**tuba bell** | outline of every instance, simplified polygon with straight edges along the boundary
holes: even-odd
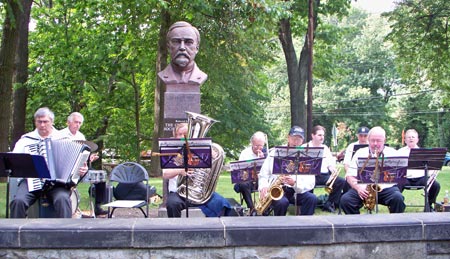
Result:
[[[211,197],[215,190],[224,161],[225,153],[222,147],[216,143],[212,143],[211,148],[212,163],[210,168],[198,168],[194,169],[194,173],[189,176],[178,176],[177,187],[178,185],[177,192],[181,197],[186,197],[186,190],[189,202],[196,205],[200,205],[206,203]],[[203,138],[214,123],[218,121],[203,115],[192,112],[186,112],[188,120],[188,138]]]

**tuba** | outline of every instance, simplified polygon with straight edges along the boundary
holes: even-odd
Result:
[[[211,197],[215,190],[224,161],[225,153],[222,147],[216,143],[212,143],[211,148],[212,161],[211,168],[194,169],[194,173],[188,176],[178,176],[177,189],[177,193],[182,197],[186,197],[186,191],[188,199],[191,204],[200,205],[206,203]],[[213,124],[218,121],[203,115],[191,112],[186,112],[188,119],[188,138],[203,138]]]

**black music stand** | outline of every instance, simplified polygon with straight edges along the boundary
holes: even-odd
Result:
[[[408,163],[408,158],[399,156],[398,157],[370,158],[358,158],[357,164],[357,168],[358,176],[357,174],[358,181],[362,183],[373,184],[403,184],[406,180],[406,175]],[[378,159],[379,173],[378,178],[374,178],[375,169],[377,162]],[[375,197],[376,203],[375,212],[378,213],[378,191]]]
[[[354,154],[360,149],[366,147],[368,147],[368,144],[356,144],[353,146],[352,157],[350,158],[353,158]],[[384,146],[389,146],[389,144],[384,144]]]
[[[179,139],[169,138],[159,138],[160,156],[161,168],[163,169],[184,168],[186,175],[186,193],[185,197],[186,215],[187,219],[189,216],[189,209],[188,192],[189,188],[188,184],[189,180],[189,176],[187,173],[189,169],[202,168],[211,168],[212,161],[211,148],[211,138],[203,138],[193,139],[183,138]]]
[[[273,167],[273,174],[280,174],[295,175],[296,183],[298,175],[313,175],[315,176],[321,173],[321,169],[324,147],[295,147],[279,146],[275,148],[275,153]],[[298,214],[297,196],[296,192],[294,196],[296,212]]]
[[[351,158],[353,158],[354,154],[360,149],[366,147],[368,147],[368,144],[355,144],[353,147],[352,155]]]
[[[9,177],[35,178],[50,178],[50,173],[47,166],[46,162],[43,156],[38,155],[34,155],[19,153],[0,153],[0,177],[7,177],[6,206],[6,218],[10,217],[9,216]]]
[[[414,148],[410,150],[408,165],[408,169],[415,169],[424,170],[425,180],[426,185],[424,189],[425,201],[425,212],[430,212],[430,209],[428,195],[428,170],[442,170],[443,163],[447,149],[445,148]]]
[[[232,184],[233,184],[250,181],[255,182],[259,179],[257,175],[260,171],[261,167],[265,160],[265,158],[257,158],[255,159],[247,160],[231,162],[230,164],[231,174],[230,172],[231,180]]]

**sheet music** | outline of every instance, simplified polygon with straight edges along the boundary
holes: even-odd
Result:
[[[291,147],[282,146],[278,147],[275,147],[274,153],[273,174],[284,174],[315,175],[320,174],[324,149],[321,147]]]
[[[257,173],[258,175],[261,168],[261,167],[265,160],[265,158],[257,158],[259,159],[254,159],[250,160],[242,161],[231,162],[229,166],[230,166],[231,172],[231,179],[232,183],[238,183],[248,181],[257,181]]]
[[[377,183],[382,184],[402,183],[406,181],[406,175],[408,163],[408,157],[388,157],[383,159],[379,158],[378,163],[380,172],[379,177],[377,180]],[[357,164],[358,166],[358,174],[357,178],[363,183],[373,183],[373,175],[375,170],[376,158],[358,158]]]

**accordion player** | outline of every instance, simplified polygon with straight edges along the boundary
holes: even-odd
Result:
[[[88,160],[90,153],[90,147],[86,145],[81,141],[71,140],[67,138],[57,139],[52,139],[48,138],[26,146],[27,153],[42,156],[44,157],[47,165],[48,174],[50,175],[50,178],[44,179],[32,178],[28,178],[28,187],[29,191],[33,191],[43,189],[45,190],[55,185],[63,185],[69,187],[77,185],[83,177],[80,174],[80,169]]]

